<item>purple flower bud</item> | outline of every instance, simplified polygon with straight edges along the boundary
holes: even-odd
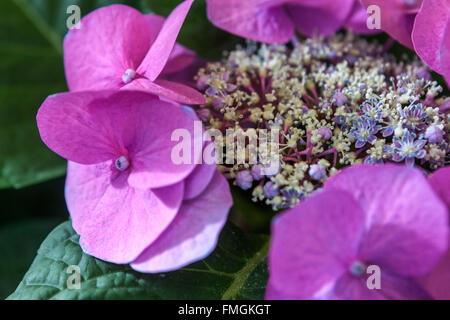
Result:
[[[254,179],[258,181],[259,180],[260,180],[264,177],[263,170],[264,169],[262,165],[254,165],[251,170],[251,173]]]
[[[236,177],[236,183],[241,189],[246,190],[250,189],[252,185],[253,179],[253,178],[249,170],[243,170],[238,173]]]
[[[267,182],[264,186],[264,193],[266,197],[266,198],[271,199],[280,194],[278,189],[273,182]]]
[[[335,106],[339,107],[347,103],[348,99],[347,99],[346,95],[339,91],[338,91],[334,93],[333,98],[335,100],[334,103]]]
[[[443,133],[441,129],[439,127],[435,126],[431,126],[427,128],[425,134],[425,138],[431,143],[438,143],[442,141],[443,139]]]
[[[212,104],[214,108],[216,111],[220,111],[224,106],[224,104],[220,98],[215,98],[217,99],[214,99]]]
[[[309,175],[315,180],[319,180],[323,179],[326,175],[326,169],[323,165],[317,164],[312,164],[309,171]]]
[[[211,77],[209,76],[200,76],[197,81],[197,88],[200,90],[205,90],[207,87],[207,80]]]
[[[210,110],[205,108],[202,108],[197,111],[198,117],[201,119],[199,120],[205,121],[209,119],[210,115]]]
[[[322,127],[318,129],[318,130],[319,135],[325,140],[329,140],[331,137],[332,136],[332,132],[330,128],[326,127]]]
[[[217,92],[215,88],[211,87],[209,87],[206,91],[205,93],[209,96],[211,97],[215,96]]]
[[[416,72],[416,76],[419,78],[423,78],[423,79],[428,81],[431,80],[431,76],[429,72],[426,67],[422,67]]]
[[[321,107],[321,109],[325,109],[329,107],[330,105],[330,103],[324,103]]]

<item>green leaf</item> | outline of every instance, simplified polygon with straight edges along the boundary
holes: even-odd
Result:
[[[79,245],[79,237],[72,228],[70,222],[65,222],[52,231],[40,247],[38,254],[24,278],[16,290],[8,299],[259,299],[263,298],[268,276],[266,257],[268,246],[268,236],[258,236],[248,237],[234,225],[228,224],[224,229],[220,237],[216,250],[206,259],[174,272],[158,274],[144,274],[133,271],[129,266],[111,264],[94,258],[84,253]],[[69,275],[66,268],[72,265],[80,267],[81,286],[79,290],[66,288]]]
[[[0,250],[1,254],[0,265],[0,299],[6,298],[16,287],[18,282],[22,279],[35,255],[40,243],[53,228],[60,223],[62,219],[54,218],[43,218],[39,219],[33,219],[7,224],[0,228]]]
[[[78,4],[83,15],[100,6],[125,1],[55,0],[0,0],[0,162],[0,188],[14,187],[18,188],[37,183],[63,175],[65,171],[65,161],[54,154],[41,142],[36,125],[35,116],[40,105],[49,94],[66,91],[62,52],[62,38],[67,31],[66,20],[70,16],[67,12],[67,6],[71,4]],[[140,1],[126,1],[134,5]]]

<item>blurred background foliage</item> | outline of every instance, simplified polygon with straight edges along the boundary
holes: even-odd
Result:
[[[134,7],[145,13],[153,12],[165,16],[182,0],[0,0],[0,205],[0,299],[5,298],[14,290],[32,261],[41,242],[54,227],[68,218],[64,197],[64,178],[66,162],[46,148],[39,138],[35,120],[36,111],[48,95],[67,90],[64,73],[62,47],[62,40],[67,31],[66,20],[71,15],[66,12],[69,5],[79,5],[83,16],[96,8],[116,3],[124,3]],[[200,57],[208,59],[219,59],[223,50],[230,49],[243,40],[217,29],[207,20],[205,0],[196,0],[179,37],[179,42],[196,51]],[[274,214],[268,207],[248,201],[251,195],[232,187],[233,196],[235,203],[231,213],[232,220],[247,231],[268,233],[271,219]],[[395,43],[391,50],[397,57],[406,54],[412,57],[412,52]],[[374,37],[381,42],[387,41],[387,36],[383,34]],[[435,78],[443,84],[442,77]]]

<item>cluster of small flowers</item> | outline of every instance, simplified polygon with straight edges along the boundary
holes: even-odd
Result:
[[[220,169],[242,189],[253,189],[253,201],[264,201],[276,210],[291,207],[322,186],[324,181],[343,167],[360,163],[377,163],[396,162],[419,166],[429,172],[443,166],[448,162],[449,142],[449,116],[447,111],[450,99],[442,96],[443,89],[436,82],[431,80],[427,69],[418,60],[406,63],[396,61],[394,57],[386,54],[381,45],[363,40],[350,33],[324,38],[314,38],[296,41],[289,45],[268,45],[249,42],[247,48],[239,47],[234,51],[225,54],[224,62],[211,63],[199,71],[197,78],[198,89],[204,93],[207,103],[195,109],[207,128],[220,129],[223,133],[228,129],[250,131],[280,129],[280,158],[281,164],[279,173],[271,176],[261,175],[261,164],[251,165],[247,164],[221,165]]]

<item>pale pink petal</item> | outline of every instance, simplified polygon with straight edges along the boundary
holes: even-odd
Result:
[[[357,33],[362,34],[371,34],[380,32],[382,30],[372,29],[367,28],[367,21],[369,17],[365,7],[362,6],[359,0],[355,0],[354,3],[353,8],[345,24],[345,27],[350,29]]]
[[[450,38],[445,38],[445,31],[450,25],[450,1],[446,0],[424,0],[421,9],[417,15],[415,21],[412,36],[415,51],[420,57],[430,68],[439,73],[443,73],[443,64],[445,63],[449,64],[450,62],[442,60],[443,59],[442,50],[445,47],[444,42],[450,42]]]
[[[361,0],[361,2],[366,8],[372,5],[376,5],[380,7],[381,29],[389,34],[393,38],[402,44],[412,49],[413,49],[413,45],[411,35],[413,28],[415,16],[419,10],[422,1],[417,1],[411,6],[406,5],[403,0]]]
[[[112,162],[107,162],[95,165],[82,165],[71,162],[69,164],[65,191],[68,208],[72,218],[74,228],[81,237],[80,244],[85,252],[103,260],[118,263],[128,263],[135,259],[146,247],[155,241],[174,219],[180,207],[183,195],[183,182],[166,188],[147,190],[140,190],[129,187],[127,183],[127,172],[111,171]]]
[[[130,7],[122,5],[113,5],[95,10],[81,20],[81,29],[71,29],[64,40],[64,60],[67,83],[71,91],[114,89],[118,89],[124,85],[122,77],[128,69],[136,70],[146,55],[150,47],[150,30],[144,16],[138,11]]]
[[[268,43],[286,43],[294,36],[294,26],[290,17],[282,5],[284,1],[274,0],[230,0],[226,1],[220,0],[207,0],[207,12],[209,20],[217,27],[245,38]]]
[[[114,141],[110,139],[110,133],[99,125],[98,119],[92,116],[92,102],[96,99],[107,98],[112,92],[76,92],[72,93],[64,93],[51,96],[46,99],[40,108],[37,115],[37,124],[42,139],[46,145],[56,153],[65,158],[79,163],[88,164],[96,163],[108,160],[118,156],[121,152],[120,146]]]
[[[272,237],[269,255],[269,266],[272,288],[281,294],[277,298],[286,297],[290,299],[313,299],[321,296],[332,288],[335,282],[344,274],[349,272],[351,264],[355,261],[361,236],[363,229],[364,217],[358,204],[348,193],[339,191],[328,192],[323,191],[307,199],[275,219],[272,225]]]
[[[184,201],[182,206],[176,218],[164,233],[159,237],[157,241],[148,247],[136,260],[131,263],[132,268],[138,271],[152,273],[172,271],[204,258],[210,254],[216,246],[219,235],[226,221],[228,212],[232,204],[232,200],[227,180],[217,171],[209,186],[201,195],[194,199],[189,201]]]
[[[160,75],[167,75],[181,70],[187,67],[195,61],[196,54],[192,51],[177,43],[176,43],[170,55],[166,65]],[[153,14],[146,14],[145,17],[150,25],[151,37],[151,44],[155,41],[164,23],[165,19],[164,17]]]
[[[343,0],[339,1],[331,0],[320,0],[312,2],[304,1],[293,1],[299,4],[288,4],[286,5],[288,13],[292,18],[297,29],[300,33],[309,37],[315,35],[322,35],[327,36],[333,34],[343,26],[347,19],[353,7],[354,0]]]
[[[153,81],[158,77],[164,68],[174,47],[177,37],[192,4],[194,0],[186,0],[176,7],[165,21],[158,35],[138,69],[138,73]]]
[[[326,181],[324,190],[344,190],[352,194],[361,206],[365,216],[365,230],[360,249],[360,259],[381,266],[394,273],[405,276],[415,276],[429,272],[437,263],[446,250],[448,233],[446,208],[430,187],[422,173],[416,169],[404,166],[388,165],[358,165],[344,169]]]
[[[192,88],[182,84],[170,81],[164,80],[157,80],[153,82],[143,78],[135,80],[122,89],[129,90],[138,90],[150,92],[160,96],[167,99],[177,102],[190,105],[196,105],[205,103],[205,99],[203,95],[199,92]]]

